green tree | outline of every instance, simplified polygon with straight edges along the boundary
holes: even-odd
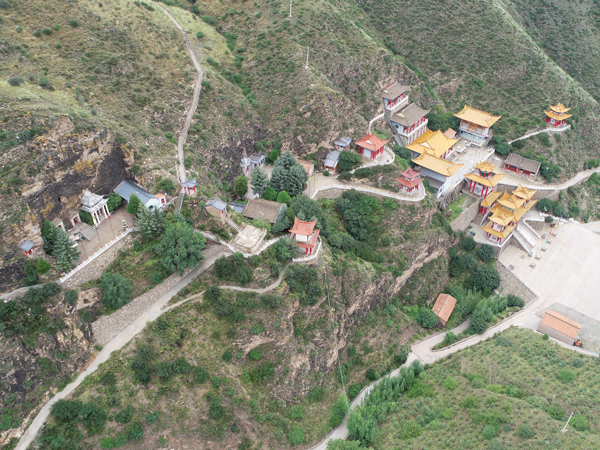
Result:
[[[280,152],[276,149],[275,149],[271,151],[268,157],[268,161],[271,163],[275,163],[278,159],[280,155]]]
[[[485,262],[491,259],[495,256],[495,252],[493,247],[487,244],[483,244],[478,248],[477,253],[477,254],[481,259],[481,260]]]
[[[360,154],[351,151],[341,151],[338,164],[337,169],[341,172],[349,171],[359,166],[362,159]]]
[[[46,273],[50,270],[51,266],[47,261],[42,258],[39,258],[36,263],[36,270],[38,274],[42,275]]]
[[[62,229],[58,227],[54,227],[53,232],[52,239],[54,243],[53,246],[53,255],[58,259],[57,266],[63,272],[68,272],[73,268],[75,260],[79,259],[81,252],[77,251],[77,246]]]
[[[247,194],[248,190],[248,180],[245,176],[241,175],[235,179],[235,186],[234,191],[237,196],[241,198],[242,198]]]
[[[192,227],[188,224],[184,222],[176,222],[167,225],[160,241],[155,247],[155,253],[161,257],[161,264],[167,271],[174,272],[178,272],[181,276],[186,269],[196,267],[204,258],[202,251],[206,242],[204,237],[199,233],[195,233]]]
[[[462,248],[467,251],[471,251],[475,249],[477,245],[473,237],[469,236],[465,236],[461,244]]]
[[[110,272],[105,272],[102,276],[102,280],[99,287],[103,292],[102,301],[103,303],[112,308],[120,308],[129,302],[132,289],[132,285],[126,278],[119,274],[114,274]]]
[[[275,201],[277,197],[277,193],[274,188],[270,187],[268,187],[264,193],[262,197],[263,198],[266,200]]]
[[[433,311],[422,306],[419,310],[416,320],[422,327],[427,328],[432,328],[438,325],[439,321],[438,317],[437,317]]]
[[[317,219],[316,229],[317,228],[321,229],[324,233],[327,229],[327,223],[325,213],[318,201],[313,200],[304,195],[300,195],[293,198],[290,203],[290,207],[286,212],[286,214],[294,215],[302,220],[309,221]]]
[[[513,150],[512,146],[505,142],[501,142],[503,143],[498,144],[495,148],[496,153],[505,156],[512,152]]]
[[[252,187],[252,193],[261,197],[262,197],[267,189],[269,181],[268,177],[262,167],[255,167],[250,174],[250,178]]]
[[[285,191],[281,191],[277,196],[276,202],[283,203],[289,206],[291,199],[290,195]]]
[[[53,253],[54,247],[54,229],[57,227],[53,224],[46,218],[42,232],[42,238],[44,243],[43,246],[44,250],[50,255],[54,254]]]
[[[142,235],[149,238],[160,234],[164,231],[166,224],[166,218],[164,212],[158,208],[149,209],[144,205],[142,203],[138,209],[137,220],[137,225],[139,228]]]
[[[289,237],[281,237],[273,246],[278,260],[282,262],[293,258],[300,255],[301,251],[296,242]]]
[[[365,448],[361,446],[360,441],[347,441],[343,439],[336,439],[327,441],[327,450],[364,450]]]
[[[286,191],[289,195],[293,197],[302,193],[308,177],[303,167],[298,162],[290,151],[286,151],[275,163],[275,167],[272,173],[269,185],[277,192]]]
[[[483,291],[487,288],[493,290],[499,287],[500,283],[500,277],[498,271],[494,268],[483,264],[479,264],[472,269],[472,277],[473,285],[475,289]]]
[[[484,300],[477,304],[471,316],[469,328],[473,333],[477,334],[481,334],[486,330],[488,325],[493,318],[493,312],[488,302]]]
[[[114,192],[109,195],[109,197],[107,201],[107,207],[109,211],[113,211],[117,209],[121,204],[122,203],[122,199],[120,195]]]
[[[128,212],[133,215],[136,215],[138,211],[140,204],[142,203],[140,199],[134,194],[132,194],[127,205],[127,212]]]

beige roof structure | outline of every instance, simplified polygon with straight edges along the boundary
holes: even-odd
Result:
[[[489,221],[486,226],[482,228],[482,230],[495,236],[502,239],[506,239],[512,232],[516,227],[517,226],[510,226],[506,227],[503,231],[501,231],[491,228]]]
[[[524,200],[529,200],[533,199],[534,196],[537,191],[538,190],[532,190],[519,184],[517,188],[513,191],[513,195],[514,195]]]
[[[448,128],[443,134],[447,137],[451,139],[454,139],[457,133],[456,131],[451,128]]]
[[[393,100],[409,90],[411,87],[402,85],[396,81],[389,86],[383,89],[382,93],[384,98],[389,100]]]
[[[453,164],[448,161],[434,156],[426,153],[425,153],[416,158],[411,161],[420,166],[428,169],[447,177],[454,175],[463,165],[461,164]]]
[[[560,114],[563,114],[569,111],[570,111],[571,108],[568,108],[563,104],[559,102],[558,104],[554,106],[550,106],[550,109]]]
[[[505,164],[533,173],[537,173],[542,163],[521,156],[511,152],[507,158],[506,157]]]
[[[391,118],[392,121],[406,127],[410,127],[416,123],[430,111],[421,108],[415,103],[411,103],[398,112],[394,114]]]
[[[492,206],[495,202],[502,194],[502,192],[491,192],[482,200],[480,205],[488,208]]]
[[[544,315],[540,323],[545,325],[556,330],[561,333],[566,335],[574,339],[576,338],[582,325],[566,317],[561,315],[554,311],[548,310]]]
[[[496,174],[491,178],[486,178],[479,175],[473,173],[465,174],[465,178],[472,180],[479,184],[482,184],[483,186],[492,187],[496,186],[501,179],[506,175],[504,174]]]
[[[486,161],[484,162],[480,162],[475,165],[475,169],[479,170],[482,172],[489,173],[493,173],[496,168],[496,166],[492,163]]]
[[[492,222],[496,223],[503,226],[508,226],[513,220],[514,222],[514,218],[513,214],[508,213],[508,214],[502,211],[497,211],[488,219]]]
[[[571,114],[564,114],[571,109],[566,107],[562,103],[558,103],[558,104],[554,106],[550,106],[550,111],[544,111],[547,116],[558,121],[565,120],[573,116]]]
[[[284,204],[263,199],[250,199],[248,202],[242,214],[245,217],[252,219],[262,218],[267,219],[271,223],[275,223],[282,207],[284,206]]]
[[[307,175],[310,177],[314,174],[314,163],[310,161],[302,160],[297,160],[297,161],[304,169]]]
[[[514,211],[515,210],[522,207],[525,202],[525,200],[519,198],[512,195],[505,191],[500,199],[498,199],[498,203],[504,207]]]
[[[448,294],[440,294],[437,299],[432,309],[436,316],[445,322],[448,321],[456,305],[457,301],[455,298]]]
[[[460,140],[449,138],[443,133],[440,130],[434,131],[428,129],[412,143],[405,147],[412,151],[419,154],[427,153],[439,158]]]
[[[496,123],[502,116],[494,116],[488,113],[471,107],[466,104],[462,111],[453,115],[467,122],[473,123],[485,127],[490,127]]]

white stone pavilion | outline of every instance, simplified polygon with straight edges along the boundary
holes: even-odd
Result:
[[[85,211],[91,214],[95,226],[105,218],[111,218],[107,207],[107,203],[108,199],[103,198],[102,196],[85,191],[81,201],[81,210]]]

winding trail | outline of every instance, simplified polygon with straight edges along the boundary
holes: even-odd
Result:
[[[600,167],[592,169],[590,169],[578,172],[570,179],[562,183],[556,184],[546,184],[527,182],[520,178],[513,175],[509,172],[504,172],[507,174],[500,183],[505,185],[517,187],[520,184],[525,187],[538,190],[554,190],[558,191],[565,190],[587,179],[594,173],[600,173]]]
[[[181,182],[186,181],[186,174],[184,162],[184,145],[186,141],[189,128],[194,114],[197,108],[203,79],[203,70],[200,65],[194,52],[192,44],[186,31],[168,11],[159,4],[155,3],[153,4],[161,9],[174,23],[183,35],[192,61],[198,73],[198,76],[196,80],[192,103],[188,111],[186,119],[178,138],[178,155],[180,167],[179,172],[179,177]]]

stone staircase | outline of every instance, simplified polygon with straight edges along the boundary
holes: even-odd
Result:
[[[233,220],[226,216],[224,216],[224,218],[225,222],[229,225],[239,233],[242,229],[242,228],[237,225]]]
[[[531,256],[539,238],[539,235],[529,226],[524,223],[526,222],[521,222],[515,230],[513,234],[516,240],[523,249],[525,251]]]
[[[541,235],[534,229],[525,221],[523,219],[522,224],[530,233],[533,237],[537,240],[541,239]]]

